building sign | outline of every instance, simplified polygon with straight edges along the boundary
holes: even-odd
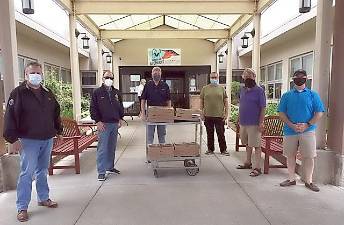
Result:
[[[148,50],[148,65],[151,66],[156,66],[181,65],[181,49],[177,49],[159,48],[151,48],[149,49]]]

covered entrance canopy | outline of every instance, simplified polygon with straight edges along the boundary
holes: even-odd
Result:
[[[214,53],[226,44],[228,45],[228,52],[232,51],[232,38],[237,34],[253,20],[256,33],[254,40],[254,51],[252,61],[253,68],[259,73],[260,55],[260,45],[259,41],[260,33],[260,19],[262,11],[271,5],[275,0],[149,0],[145,1],[141,0],[135,0],[131,1],[123,0],[57,0],[55,1],[70,13],[70,33],[74,34],[76,19],[97,38],[98,50],[98,59],[101,59],[102,47],[104,44],[113,54],[115,51],[115,43],[125,39],[158,39],[162,38],[177,39],[205,39],[214,43]],[[73,79],[75,93],[74,102],[74,115],[80,115],[80,105],[79,98],[80,83],[77,56],[75,35],[71,35],[71,60]],[[232,68],[231,57],[227,57],[227,90],[231,82]],[[102,63],[98,62],[98,75],[103,73]],[[101,82],[101,75],[97,81]]]

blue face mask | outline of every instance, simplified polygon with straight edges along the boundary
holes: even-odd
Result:
[[[29,74],[29,80],[28,80],[32,85],[37,86],[41,84],[42,80],[42,75],[37,73],[33,73]]]
[[[216,85],[218,85],[219,84],[219,80],[217,79],[210,79],[210,83]]]

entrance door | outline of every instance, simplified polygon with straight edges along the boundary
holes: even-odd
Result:
[[[186,81],[185,72],[183,71],[166,71],[163,76],[170,89],[171,95],[172,106],[175,108],[188,108],[188,90],[186,87]]]

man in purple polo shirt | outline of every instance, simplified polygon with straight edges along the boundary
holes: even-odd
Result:
[[[242,142],[246,147],[247,158],[244,164],[238,166],[237,169],[252,169],[252,152],[255,147],[255,164],[252,171],[251,170],[250,176],[258,176],[262,173],[260,164],[261,158],[261,134],[263,130],[263,125],[265,113],[266,103],[266,99],[264,90],[260,87],[256,85],[255,79],[256,75],[252,69],[245,69],[242,75],[245,85],[241,90],[240,94],[240,98],[239,113],[238,122],[240,125],[240,137]]]

